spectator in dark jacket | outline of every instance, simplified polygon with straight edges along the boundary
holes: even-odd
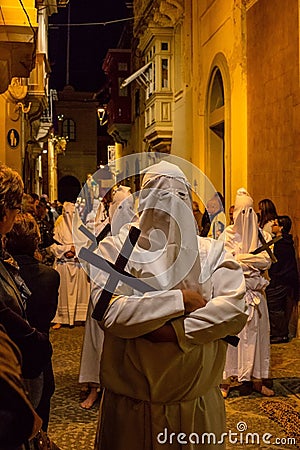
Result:
[[[56,313],[58,298],[58,291],[60,280],[58,272],[52,268],[38,261],[34,256],[40,241],[40,232],[37,223],[31,214],[26,213],[17,215],[13,228],[6,236],[6,240],[5,247],[18,263],[21,277],[25,282],[31,293],[27,301],[26,314],[30,325],[39,331],[49,335],[50,325]],[[39,415],[43,420],[43,430],[47,432],[50,410],[50,401],[55,389],[54,378],[51,361],[43,370],[43,385],[41,398],[36,409]]]
[[[22,282],[20,282],[18,287],[15,280],[15,274],[11,269],[12,265],[8,261],[0,245],[0,322],[4,327],[8,335],[19,348],[22,355],[22,375],[26,378],[34,378],[41,374],[44,368],[50,361],[52,350],[47,334],[38,332],[35,328],[31,327],[26,319],[25,304],[20,292],[19,286],[22,292]],[[0,241],[2,244],[2,237],[11,230],[17,214],[20,209],[23,193],[23,183],[19,174],[8,167],[4,165],[0,165]]]
[[[298,301],[299,291],[297,266],[293,238],[290,233],[292,222],[288,216],[279,216],[274,220],[272,231],[275,236],[281,236],[281,239],[274,244],[274,253],[278,261],[272,264],[269,270],[270,284],[266,289],[266,293],[268,306],[270,323],[271,343],[279,343],[288,342],[289,330],[289,323],[293,306]]]

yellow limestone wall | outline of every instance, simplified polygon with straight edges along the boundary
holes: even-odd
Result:
[[[17,0],[5,0],[1,5],[0,26],[3,25],[9,26],[13,25],[22,26],[29,26],[28,20],[25,13],[22,8],[21,3]],[[23,0],[23,4],[26,11],[29,17],[32,27],[38,27],[37,18],[37,10],[35,7],[35,0]],[[1,34],[1,27],[0,32]]]
[[[3,95],[0,95],[0,129],[4,130],[0,135],[0,161],[12,167],[22,174],[22,160],[24,149],[24,140],[25,126],[22,119],[22,113],[17,112],[18,108],[15,110],[15,105],[6,100]],[[29,42],[28,40],[33,34],[24,10],[18,0],[6,0],[1,4],[0,25],[0,42],[13,42],[17,44],[23,42]],[[38,25],[37,20],[37,11],[34,0],[23,0],[24,7],[29,17],[31,25],[35,30]],[[7,138],[7,134],[10,129],[14,129],[18,132],[20,140],[19,144],[16,148],[12,148],[8,145]]]
[[[192,2],[192,28],[193,48],[192,71],[193,99],[193,107],[191,120],[193,121],[193,139],[192,160],[209,178],[214,167],[208,168],[208,141],[207,118],[206,112],[208,99],[207,94],[212,70],[216,66],[220,69],[224,85],[225,107],[225,149],[226,193],[226,209],[234,202],[237,189],[242,186],[247,187],[247,96],[246,59],[245,12],[242,6],[242,1],[236,2],[225,0],[208,0],[199,2]]]

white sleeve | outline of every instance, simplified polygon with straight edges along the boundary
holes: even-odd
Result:
[[[174,290],[170,291],[159,291],[146,293],[140,296],[133,295],[129,296],[119,296],[114,298],[111,302],[100,325],[104,329],[119,337],[126,339],[140,337],[163,326],[167,322],[184,314],[184,308],[182,292],[179,290]]]
[[[179,345],[183,351],[187,352],[195,345],[211,342],[229,335],[235,335],[239,333],[244,326],[248,317],[246,304],[244,299],[245,291],[245,282],[242,270],[240,266],[232,257],[229,253],[222,252],[221,258],[217,258],[216,265],[212,264],[210,268],[211,276],[210,280],[212,288],[212,298],[207,302],[206,306],[195,311],[184,317],[171,322],[176,333]]]
[[[63,257],[65,253],[71,250],[71,245],[65,245],[53,244],[50,246],[50,250],[57,259],[59,259]]]
[[[172,319],[180,316],[184,314],[184,306],[182,293],[180,290],[164,291],[157,291],[140,294],[135,295],[132,289],[122,283],[119,283],[103,319],[100,323],[101,328],[108,331],[117,336],[123,338],[133,338],[141,336],[159,328]],[[109,276],[102,271],[91,268],[92,288],[91,296],[94,307],[97,302],[108,277]],[[120,245],[117,238],[112,236],[104,239],[99,246],[99,251],[102,257],[110,261],[115,261]]]
[[[260,253],[255,255],[250,253],[238,254],[235,256],[236,260],[240,262],[240,264],[253,267],[259,270],[264,271],[268,269],[271,265],[272,261],[269,255],[266,251],[264,251]]]

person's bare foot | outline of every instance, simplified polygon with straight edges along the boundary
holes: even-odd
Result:
[[[53,330],[57,330],[61,328],[61,324],[59,323],[57,323],[53,325],[52,328]]]
[[[259,393],[264,396],[269,397],[271,397],[275,395],[275,392],[271,389],[266,386],[260,380],[258,381],[253,381],[253,390]]]
[[[80,407],[84,409],[91,409],[97,400],[99,395],[98,391],[96,387],[92,387],[88,396],[81,404],[80,402]]]
[[[223,397],[224,399],[227,398],[228,394],[229,394],[230,386],[231,385],[227,384],[224,383],[220,385],[220,389]]]
[[[79,399],[80,397],[80,402],[83,402],[88,396],[90,392],[90,387],[88,385],[84,385],[80,388]]]

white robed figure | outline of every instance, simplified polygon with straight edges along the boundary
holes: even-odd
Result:
[[[271,266],[271,260],[267,250],[257,254],[250,253],[262,245],[258,235],[258,223],[257,216],[253,208],[253,200],[244,188],[240,188],[237,192],[233,215],[234,224],[227,227],[221,237],[225,242],[225,247],[241,265],[246,280],[246,294],[245,298],[249,309],[249,316],[246,325],[239,334],[240,342],[237,348],[228,347],[224,374],[224,381],[230,377],[237,377],[238,382],[247,382],[253,380],[253,388],[265,395],[270,396],[275,393],[262,384],[262,380],[269,377],[270,355],[270,337],[268,309],[265,294],[265,288],[269,284],[263,273]],[[230,386],[229,380],[222,383],[223,397],[227,396]],[[271,239],[271,235],[261,230],[266,242]]]
[[[81,322],[86,320],[87,311],[90,293],[90,285],[86,272],[82,267],[76,255],[72,230],[72,224],[75,212],[75,204],[68,202],[64,202],[62,214],[57,220],[54,227],[54,237],[55,243],[50,248],[55,257],[54,267],[60,274],[60,282],[57,313],[53,321],[56,325],[53,326],[58,329],[61,324],[73,326],[75,322],[79,321]]]
[[[104,338],[104,333],[96,320],[91,317],[98,297],[91,294],[85,326],[85,332],[83,342],[79,375],[79,384],[88,385],[87,396],[80,405],[84,409],[90,409],[98,398],[98,393],[100,389],[100,363]],[[111,229],[109,234],[116,235],[122,226],[133,221],[135,216],[134,205],[134,200],[129,188],[125,186],[120,186],[113,191],[112,197],[112,201],[109,208],[109,217],[103,222],[94,224],[94,227],[98,234],[109,224]],[[96,295],[98,291],[97,287],[92,291]],[[93,285],[93,279],[90,284]]]
[[[229,334],[237,334],[245,324],[247,316],[244,298],[245,286],[241,268],[230,255],[225,253],[222,242],[198,237],[193,216],[189,185],[183,172],[176,166],[165,161],[149,167],[144,177],[139,202],[141,234],[125,269],[153,286],[158,290],[142,294],[120,283],[101,323],[105,336],[101,364],[101,384],[104,388],[100,409],[100,414],[95,448],[101,450],[111,449],[115,450],[198,449],[224,449],[225,412],[224,403],[219,387],[224,365],[227,345],[222,338]],[[115,261],[130,228],[124,225],[117,236],[108,237],[99,245],[98,252],[108,260]],[[101,278],[108,278],[96,270],[92,274],[101,285]],[[214,433],[209,437],[202,433]]]

